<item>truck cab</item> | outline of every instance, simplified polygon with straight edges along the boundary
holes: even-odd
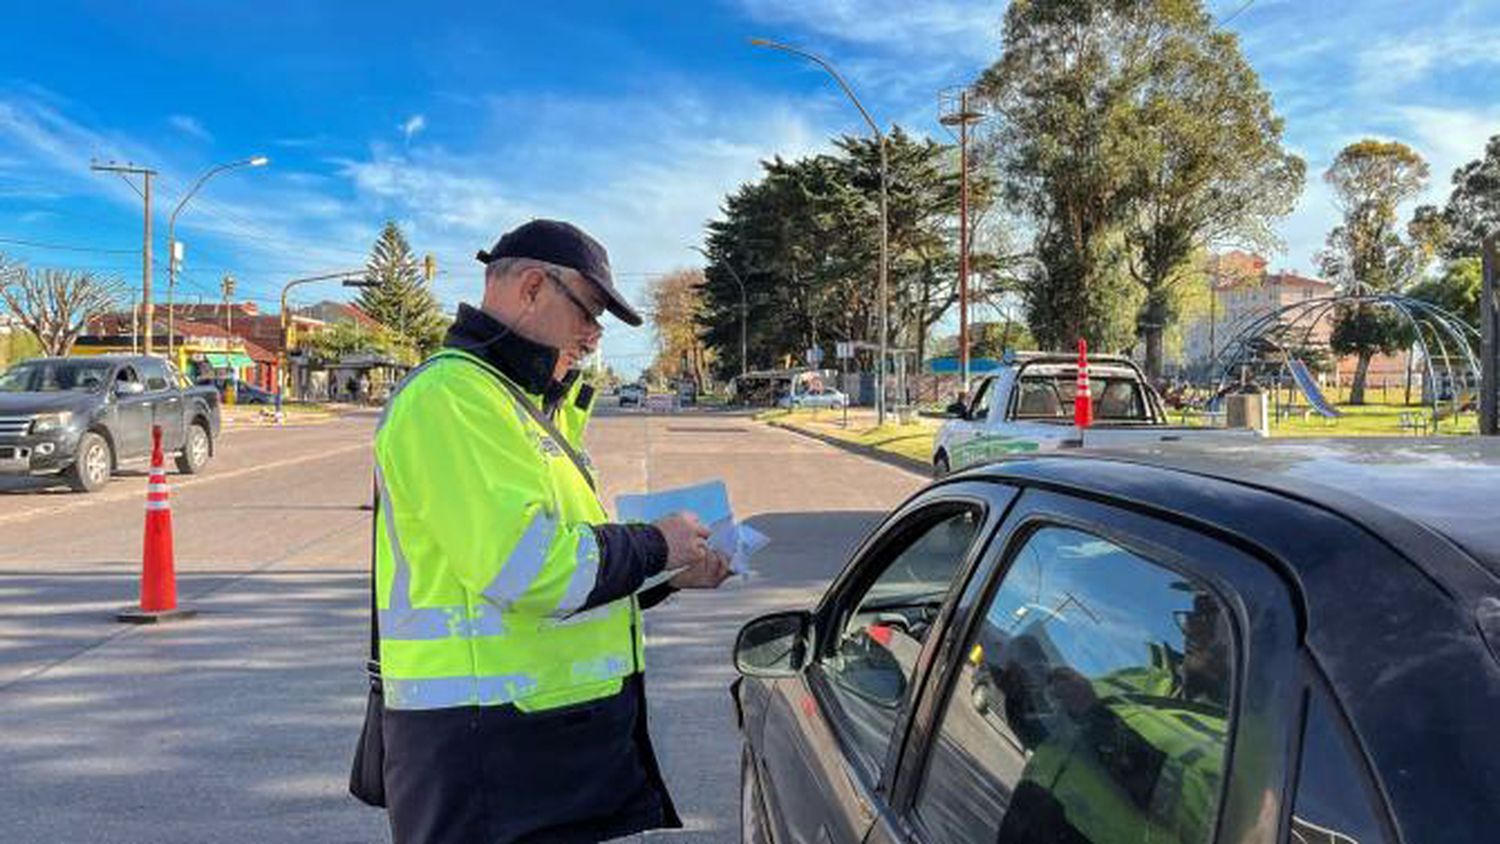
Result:
[[[1081,430],[1074,425],[1074,406],[1078,375],[1076,357],[1062,354],[1024,353],[1008,356],[998,371],[975,382],[972,398],[949,407],[950,419],[936,436],[932,463],[937,476],[1009,455],[1074,447],[1121,447],[1189,438],[1242,437],[1249,433],[1171,425],[1158,395],[1132,360],[1119,356],[1094,356],[1089,361],[1090,390],[1093,401],[1093,426]]]

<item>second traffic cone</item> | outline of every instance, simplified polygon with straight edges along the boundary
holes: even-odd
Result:
[[[164,464],[161,426],[152,426],[153,450],[147,497],[142,572],[139,607],[121,611],[118,620],[134,623],[152,623],[191,617],[194,612],[177,608],[176,595],[172,517]]]
[[[1078,345],[1077,381],[1074,405],[1075,424],[1080,428],[1085,428],[1092,425],[1093,415],[1090,380],[1088,371],[1087,350],[1086,340],[1079,338]]]

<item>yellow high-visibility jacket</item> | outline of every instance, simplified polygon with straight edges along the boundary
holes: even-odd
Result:
[[[389,404],[374,441],[379,496],[376,532],[377,599],[383,689],[388,709],[422,709],[509,704],[531,713],[617,694],[625,677],[644,668],[639,604],[633,595],[579,613],[594,585],[601,557],[593,526],[608,519],[590,483],[563,450],[502,383],[506,376],[479,357],[449,348],[413,372]],[[586,415],[567,400],[558,427],[579,453]],[[524,394],[539,407],[542,398]]]

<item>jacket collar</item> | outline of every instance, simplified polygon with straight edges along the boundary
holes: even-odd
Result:
[[[552,375],[559,355],[558,351],[526,339],[484,311],[461,303],[455,322],[448,330],[443,347],[469,353],[485,361],[531,395],[540,396],[546,401],[555,403],[554,392],[560,397],[566,386],[553,380]]]

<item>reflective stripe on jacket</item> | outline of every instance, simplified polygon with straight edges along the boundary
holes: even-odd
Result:
[[[465,352],[445,349],[409,376],[390,402],[374,441],[381,506],[377,515],[377,578],[382,670],[386,705],[396,710],[510,704],[528,713],[597,699],[619,692],[624,678],[642,669],[639,610],[634,596],[578,613],[595,583],[601,556],[592,526],[608,520],[595,492],[559,444],[520,406],[490,364]],[[575,411],[562,429],[576,448],[587,412]]]

